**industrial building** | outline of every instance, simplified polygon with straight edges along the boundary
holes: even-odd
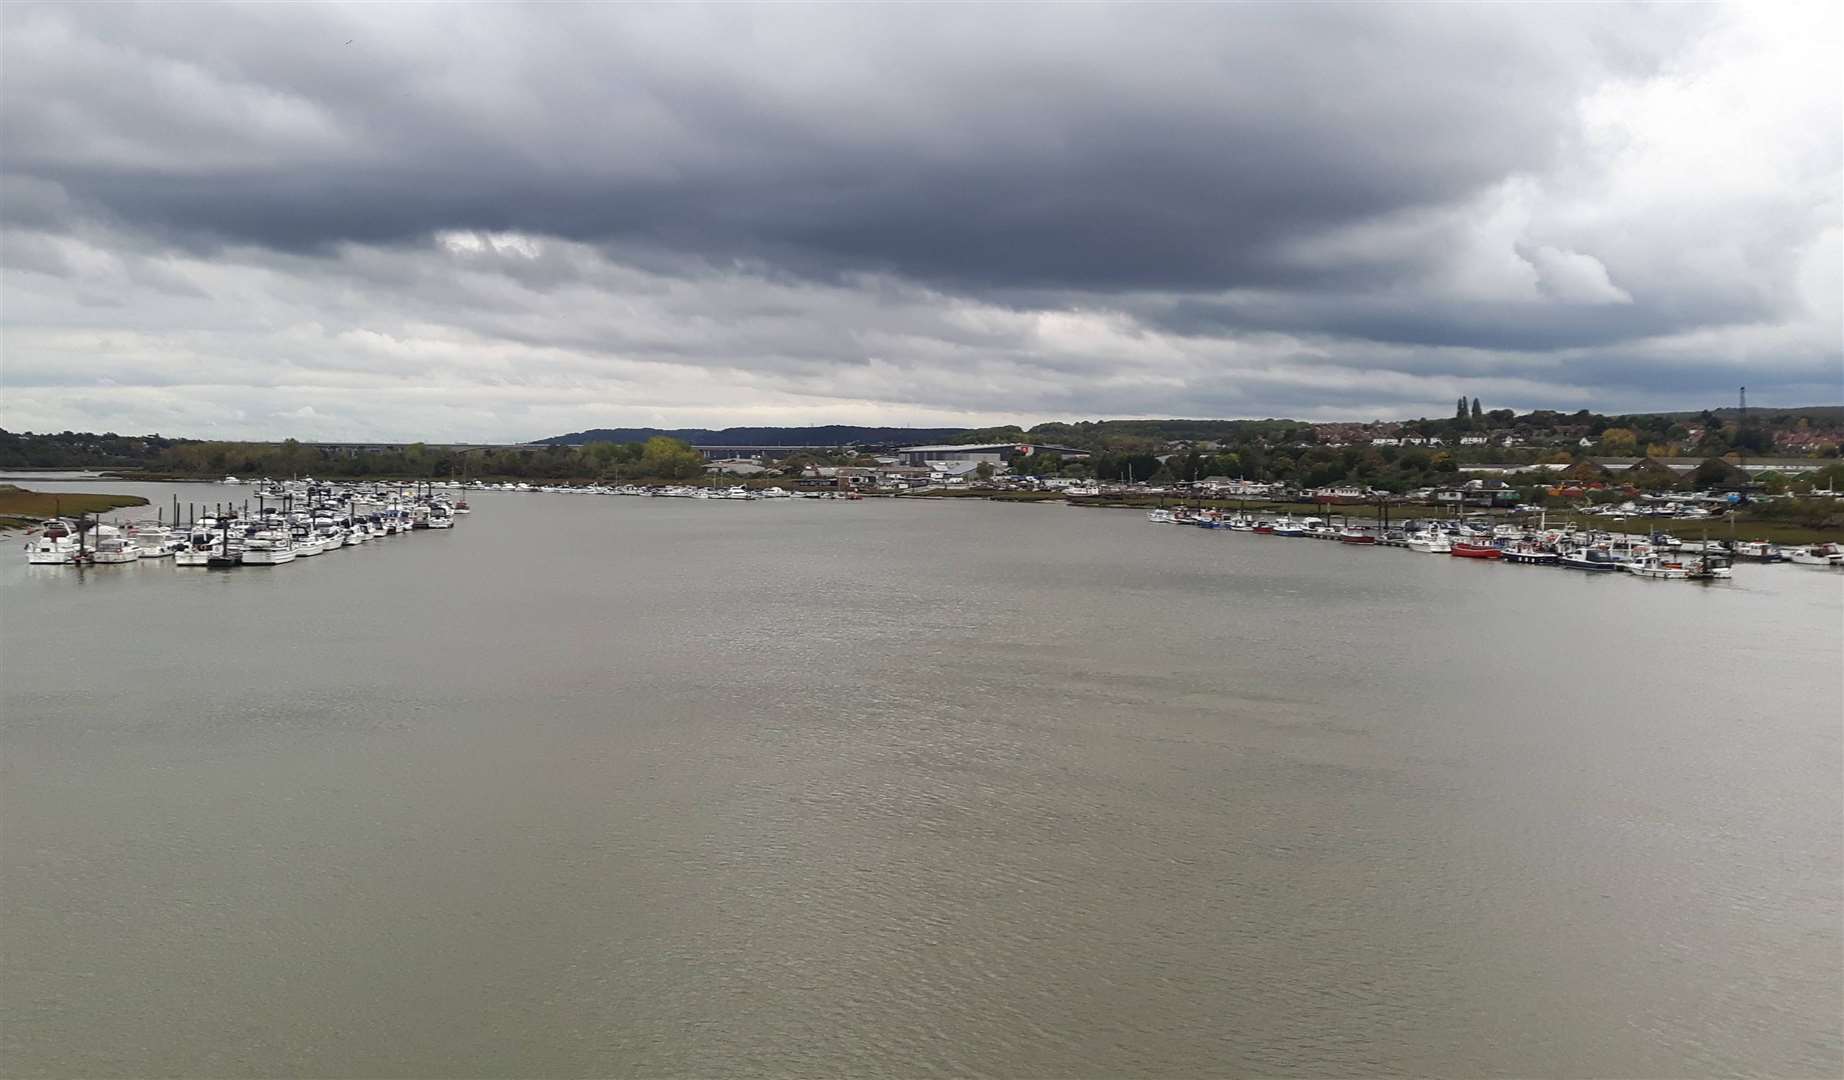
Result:
[[[1090,456],[1088,452],[1069,447],[1041,444],[994,443],[990,444],[952,444],[906,447],[899,450],[898,455],[904,465],[927,466],[945,463],[1008,465],[1018,459],[1046,453],[1057,454],[1067,461],[1085,459]]]

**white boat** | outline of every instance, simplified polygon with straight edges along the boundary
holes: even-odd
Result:
[[[44,523],[40,535],[27,544],[27,562],[33,565],[68,565],[75,563],[78,550],[78,544],[67,524],[59,520],[52,520]]]
[[[292,540],[295,557],[302,558],[317,556],[323,552],[324,548],[321,542],[316,538],[310,537],[296,537]]]
[[[1406,540],[1406,546],[1412,551],[1431,554],[1451,554],[1451,543],[1445,534],[1431,531],[1422,531],[1410,535]]]
[[[188,547],[174,554],[174,566],[186,566],[203,567],[209,565],[211,552],[209,547],[196,548]]]
[[[1177,517],[1168,509],[1157,509],[1147,512],[1147,519],[1149,523],[1162,524],[1172,524],[1177,523]]]
[[[250,537],[245,541],[240,560],[243,565],[279,565],[294,561],[296,554],[292,539],[285,534],[273,532],[263,532]]]
[[[1837,544],[1824,544],[1791,549],[1785,552],[1786,559],[1793,564],[1826,568],[1837,568],[1844,567],[1844,550]]]
[[[172,556],[187,546],[185,538],[173,535],[172,530],[160,525],[143,524],[134,527],[131,538],[140,559],[154,559]]]
[[[1681,562],[1663,559],[1655,553],[1620,565],[1627,572],[1643,578],[1654,579],[1671,579],[1680,580],[1689,577],[1690,570]]]
[[[139,549],[131,539],[117,531],[97,537],[94,546],[83,556],[84,561],[94,564],[123,564],[137,562],[140,557]],[[112,527],[106,526],[98,526],[98,531]]]

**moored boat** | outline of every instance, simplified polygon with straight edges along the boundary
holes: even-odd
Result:
[[[1688,568],[1681,562],[1669,559],[1653,554],[1621,565],[1622,570],[1642,578],[1662,580],[1687,578],[1689,574]]]
[[[249,537],[245,542],[240,558],[241,565],[280,565],[294,561],[297,555],[292,539],[286,533],[264,532]]]
[[[1787,561],[1797,565],[1825,568],[1844,568],[1844,550],[1837,543],[1797,547],[1784,553]]]
[[[1619,570],[1620,562],[1604,552],[1589,548],[1579,548],[1561,553],[1557,564],[1566,568],[1595,572],[1611,572]]]
[[[1518,542],[1503,550],[1501,557],[1504,562],[1525,565],[1556,565],[1560,559],[1557,552],[1545,549],[1533,543],[1527,542]]]
[[[1736,545],[1732,556],[1736,559],[1763,562],[1778,562],[1785,558],[1779,546],[1766,541],[1743,541]]]
[[[97,529],[98,535],[92,548],[86,554],[83,560],[93,564],[123,564],[137,562],[140,557],[139,549],[130,538],[111,526],[99,525]]]
[[[1485,544],[1469,541],[1454,541],[1451,546],[1450,555],[1456,557],[1478,559],[1500,559],[1503,554],[1500,548],[1489,544]]]

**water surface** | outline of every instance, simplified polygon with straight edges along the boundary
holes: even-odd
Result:
[[[1,559],[0,1056],[7,1074],[352,1076],[834,1074],[1154,1075],[1261,1074],[1837,1075],[1840,1069],[1844,575],[1745,565],[1732,585],[1703,587],[1144,524],[1138,514],[1057,507],[875,501],[749,504],[485,493],[457,529],[372,543],[283,567],[211,572],[150,563],[75,571]],[[101,489],[210,502],[248,489],[107,483]]]

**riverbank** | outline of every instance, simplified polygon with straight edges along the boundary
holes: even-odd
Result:
[[[1738,512],[1733,523],[1726,518],[1690,520],[1637,516],[1609,518],[1568,509],[1552,509],[1542,512],[1512,512],[1506,509],[1490,512],[1492,519],[1534,526],[1541,520],[1555,526],[1570,525],[1616,533],[1647,534],[1654,531],[1670,533],[1686,540],[1700,539],[1705,533],[1712,539],[1764,540],[1781,545],[1818,544],[1840,540],[1836,529],[1818,529],[1794,523],[1758,520],[1745,511]],[[1214,499],[1179,499],[1170,497],[1109,495],[1066,499],[1072,507],[1143,510],[1182,507],[1246,513],[1255,516],[1315,516],[1338,522],[1348,520],[1375,524],[1382,519],[1375,504],[1328,505],[1300,502],[1279,503],[1262,500]],[[1065,496],[1055,492],[1005,492],[958,489],[949,491],[916,492],[902,497],[955,498],[981,498],[997,502],[1031,502],[1062,501]],[[1447,519],[1454,515],[1443,508],[1398,503],[1389,507],[1389,521]]]
[[[0,484],[0,530],[30,527],[47,518],[58,516],[79,516],[102,513],[123,508],[149,505],[149,500],[139,496],[93,493],[46,493],[32,491],[8,484]]]

